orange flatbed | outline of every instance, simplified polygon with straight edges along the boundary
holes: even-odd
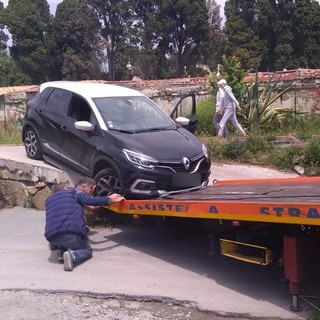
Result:
[[[108,208],[114,211],[121,214],[150,215],[213,219],[247,221],[311,225],[320,226],[320,177],[300,177],[296,178],[267,179],[245,180],[238,180],[218,181],[205,189],[162,198],[143,200],[126,200],[121,203],[114,203]]]
[[[298,302],[298,297],[300,293],[300,282],[306,277],[309,266],[319,259],[319,250],[320,236],[319,232],[320,220],[320,177],[300,177],[296,178],[238,180],[218,181],[205,189],[162,198],[146,200],[126,200],[120,203],[111,204],[109,209],[121,214],[148,215],[169,217],[194,218],[242,221],[257,223],[292,225],[290,233],[286,227],[279,231],[283,239],[283,250],[284,274],[289,284],[289,292],[292,296],[292,303],[291,310],[297,311],[301,309]],[[243,243],[239,245],[236,241],[231,241],[233,250],[231,256],[236,258]],[[240,260],[247,261],[248,257],[243,258],[243,253]]]
[[[299,177],[297,178],[263,179],[218,181],[202,190],[180,194],[164,198],[145,200],[126,200],[120,203],[114,203],[107,208],[120,214],[165,216],[240,221],[258,222],[273,223],[283,238],[283,258],[284,276],[289,282],[289,291],[293,297],[291,309],[299,312],[298,297],[300,293],[300,282],[307,276],[307,272],[312,263],[320,259],[320,213],[320,177]],[[13,155],[21,151],[19,145],[19,150],[14,150]],[[310,228],[301,228],[300,225],[311,226]],[[283,224],[284,228],[279,228],[278,224]],[[286,224],[291,224],[289,229]],[[11,160],[15,159],[14,155]]]

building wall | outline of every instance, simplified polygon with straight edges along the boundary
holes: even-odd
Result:
[[[284,106],[294,109],[298,112],[309,113],[320,115],[320,70],[308,69],[297,69],[299,70],[280,71],[275,74],[267,72],[259,73],[259,85],[262,90],[273,74],[273,80],[278,81],[277,86],[279,91],[288,86],[292,86],[291,90],[284,95],[281,100],[275,101],[274,106]],[[196,102],[210,98],[212,88],[207,79],[203,77],[198,78],[186,78],[176,79],[154,80],[148,81],[134,78],[130,81],[119,81],[115,82],[95,81],[96,82],[110,83],[134,89],[140,91],[154,101],[169,114],[182,96],[192,92],[196,92]],[[21,105],[32,98],[37,91],[38,86],[31,86],[27,87],[22,87],[19,93],[19,87],[14,87],[14,93],[10,94],[10,88],[0,88],[0,123],[10,119],[22,117]],[[248,82],[255,81],[255,74],[249,74],[244,81]]]

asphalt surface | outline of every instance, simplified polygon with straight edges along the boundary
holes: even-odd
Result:
[[[44,211],[16,207],[0,211],[0,249],[2,261],[0,265],[0,289],[58,290],[76,292],[87,292],[104,295],[108,297],[122,297],[141,298],[147,301],[187,302],[200,310],[208,310],[221,315],[234,315],[291,319],[304,319],[305,312],[295,313],[290,311],[291,297],[288,292],[287,283],[283,278],[281,266],[257,266],[218,255],[209,255],[210,248],[208,239],[202,234],[187,232],[177,240],[173,230],[161,225],[150,226],[138,225],[121,226],[113,229],[105,228],[91,230],[90,237],[94,251],[93,258],[78,266],[71,272],[63,272],[63,266],[56,261],[55,251],[49,251],[48,244],[43,237],[44,219]]]
[[[113,228],[95,228],[90,230],[90,239],[94,251],[93,258],[78,266],[71,272],[63,272],[63,266],[56,261],[55,251],[50,251],[43,235],[45,215],[43,211],[17,207],[0,210],[0,251],[2,263],[0,265],[0,297],[9,290],[30,290],[34,292],[65,292],[69,294],[84,293],[98,297],[162,303],[172,305],[188,305],[193,309],[210,312],[217,315],[249,319],[306,319],[311,307],[303,301],[298,302],[303,309],[300,313],[291,311],[292,298],[289,293],[287,283],[283,277],[283,268],[275,265],[265,266],[255,265],[231,259],[217,254],[211,255],[208,235],[204,232],[197,232],[190,228],[179,234],[178,238],[175,230],[163,224],[151,225],[144,225],[137,223],[126,225],[118,225]],[[281,173],[273,170],[253,167],[214,164],[212,179],[229,179],[265,178],[272,177],[295,176],[294,174]],[[41,317],[27,318],[4,317],[3,312],[0,319],[42,319]],[[18,154],[19,161],[23,161],[24,156]],[[6,157],[3,148],[0,157]],[[120,317],[111,319],[123,319]]]

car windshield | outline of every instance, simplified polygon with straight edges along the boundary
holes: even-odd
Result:
[[[172,119],[159,107],[148,98],[141,96],[135,97],[113,97],[95,98],[93,99],[108,129],[138,132],[139,131],[159,130],[166,129],[175,125]]]

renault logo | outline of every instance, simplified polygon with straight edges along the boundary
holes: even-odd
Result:
[[[189,170],[190,168],[190,161],[187,157],[183,157],[182,161],[184,166],[185,170]]]

